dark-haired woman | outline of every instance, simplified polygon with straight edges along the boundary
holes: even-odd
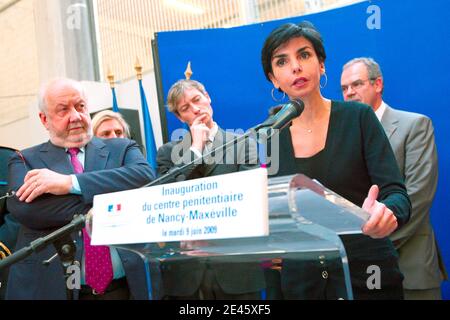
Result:
[[[321,77],[325,76],[325,62],[326,56],[321,35],[310,22],[303,22],[299,24],[285,24],[273,30],[266,40],[262,52],[262,63],[266,78],[274,84],[274,89],[284,93],[291,99],[301,98],[305,105],[303,113],[292,121],[291,125],[280,132],[280,168],[277,174],[281,176],[296,173],[301,173],[320,181],[323,185],[363,208],[372,215],[363,228],[363,234],[341,236],[348,255],[354,299],[403,299],[402,281],[403,277],[398,267],[396,252],[388,236],[407,222],[409,218],[411,205],[401,176],[388,140],[371,107],[355,102],[340,102],[327,99],[321,95]],[[308,284],[314,283],[314,268],[306,268],[304,263],[296,268],[294,260],[288,260],[281,274],[284,295],[288,298],[320,298],[330,296],[326,294],[309,295],[300,293],[307,290]],[[373,266],[379,267],[381,279],[380,285],[370,286],[370,278]],[[323,279],[316,279],[318,288]]]

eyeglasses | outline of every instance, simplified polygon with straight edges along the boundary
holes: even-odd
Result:
[[[349,88],[354,88],[352,89],[357,90],[359,89],[363,86],[365,82],[369,81],[373,81],[377,79],[375,78],[371,78],[364,80],[360,80],[360,79],[355,81],[348,85],[342,85],[341,88],[342,92],[346,93]]]

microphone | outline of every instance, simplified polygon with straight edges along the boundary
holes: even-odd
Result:
[[[269,127],[272,129],[283,129],[287,125],[295,118],[299,116],[304,110],[304,105],[303,101],[299,99],[290,100],[290,101],[284,105],[282,107],[276,114],[270,116],[267,120],[253,128],[256,131],[262,128]]]
[[[245,134],[236,137],[230,141],[205,154],[203,154],[201,158],[195,159],[188,163],[174,169],[141,187],[148,187],[166,183],[176,181],[176,177],[184,173],[187,169],[197,165],[205,158],[210,156],[220,150],[225,149],[225,152],[231,147],[247,139],[263,128],[271,127],[269,129],[282,129],[296,117],[302,113],[304,109],[304,103],[299,99],[295,100],[291,100],[283,106],[279,112],[274,115],[272,115],[264,122],[256,126],[249,129]]]

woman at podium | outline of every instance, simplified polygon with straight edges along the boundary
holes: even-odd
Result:
[[[340,236],[348,256],[354,299],[403,299],[402,283],[403,277],[398,266],[396,251],[388,237],[391,233],[404,225],[409,219],[411,205],[393,153],[388,140],[375,114],[369,106],[356,102],[341,102],[328,99],[322,96],[321,90],[327,82],[325,63],[326,55],[321,35],[311,23],[305,21],[298,24],[284,24],[272,31],[265,41],[262,51],[262,64],[266,78],[274,84],[273,95],[278,90],[280,95],[286,95],[291,99],[301,99],[304,103],[304,111],[292,121],[291,125],[280,131],[279,176],[301,173],[319,181],[325,186],[359,206],[370,213],[370,218],[362,228],[363,234]],[[323,292],[317,292],[312,296],[302,285],[316,280],[310,277],[318,270],[311,270],[313,264],[302,264],[296,266],[285,266],[281,272],[283,294],[288,298],[309,298],[316,299],[329,296]],[[375,288],[368,286],[369,271],[372,266],[379,267],[381,275],[381,285]],[[318,283],[324,279],[316,279]]]

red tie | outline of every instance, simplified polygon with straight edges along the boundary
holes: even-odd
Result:
[[[83,229],[84,252],[85,256],[85,276],[86,282],[97,294],[103,294],[113,278],[113,271],[109,246],[93,246],[90,244],[91,240],[85,229]],[[80,150],[79,148],[69,148],[68,151],[70,155],[73,168],[75,173],[82,173],[84,170],[82,165],[78,159],[77,156]]]

